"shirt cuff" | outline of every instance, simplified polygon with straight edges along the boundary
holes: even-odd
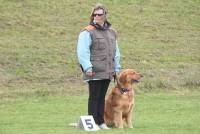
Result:
[[[117,73],[121,70],[118,68],[116,68],[115,71]]]
[[[85,72],[92,72],[92,67],[91,67],[87,69],[86,68]]]

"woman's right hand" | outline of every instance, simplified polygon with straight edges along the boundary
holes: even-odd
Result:
[[[89,71],[85,73],[87,74],[86,75],[90,77],[94,76],[95,74],[95,72]]]

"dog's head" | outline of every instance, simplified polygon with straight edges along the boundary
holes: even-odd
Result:
[[[118,77],[118,81],[119,83],[124,85],[125,84],[131,84],[136,82],[137,84],[142,76],[143,77],[141,74],[132,69],[126,69],[124,70],[123,71],[119,73]]]

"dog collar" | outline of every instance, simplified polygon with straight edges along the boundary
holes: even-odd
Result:
[[[130,91],[129,89],[125,88],[121,88],[120,91],[121,94],[125,94]]]

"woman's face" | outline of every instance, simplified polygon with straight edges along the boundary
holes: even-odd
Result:
[[[97,24],[102,25],[104,24],[105,18],[104,12],[103,9],[99,9],[95,10],[93,14],[94,20]]]

